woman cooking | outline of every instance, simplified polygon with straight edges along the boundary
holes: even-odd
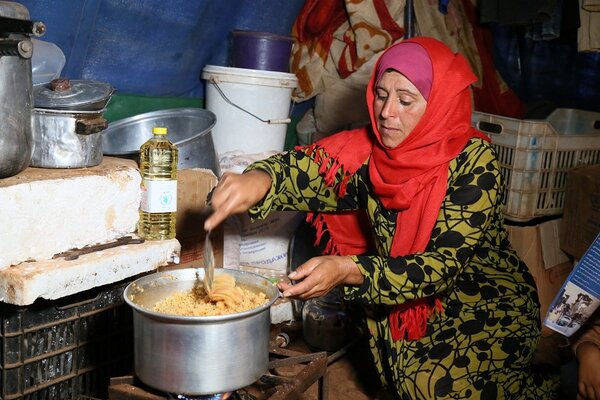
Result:
[[[248,211],[253,218],[262,218],[273,210],[306,210],[320,240],[326,244],[326,255],[310,259],[289,276],[296,284],[279,283],[285,297],[305,299],[321,296],[341,284],[345,299],[362,305],[372,353],[382,383],[401,399],[457,398],[464,399],[553,399],[558,380],[532,372],[531,361],[539,338],[539,307],[535,286],[526,266],[511,249],[503,225],[502,179],[495,153],[485,136],[470,126],[471,102],[469,85],[477,80],[463,57],[432,38],[413,38],[393,45],[384,52],[376,64],[366,95],[371,121],[370,127],[338,133],[309,146],[254,163],[242,175],[224,174],[212,197],[213,215],[205,222],[205,229],[212,229],[229,215]]]

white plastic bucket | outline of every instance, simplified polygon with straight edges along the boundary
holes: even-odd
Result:
[[[218,155],[233,151],[254,154],[273,150],[281,152],[284,148],[287,127],[290,121],[289,117],[292,92],[298,82],[295,74],[280,72],[206,65],[201,76],[206,81],[205,108],[216,115],[217,121],[212,130],[215,149]]]

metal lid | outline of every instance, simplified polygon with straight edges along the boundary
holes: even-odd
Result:
[[[89,80],[78,80],[56,79],[48,84],[34,87],[34,103],[36,108],[73,109],[84,108],[88,110],[90,105],[97,105],[99,110],[104,107],[114,91],[113,87],[107,83]]]

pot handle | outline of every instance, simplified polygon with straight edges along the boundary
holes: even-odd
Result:
[[[105,118],[101,117],[90,119],[81,119],[76,121],[75,132],[81,135],[87,135],[94,134],[100,132],[104,130],[108,127],[108,122]]]
[[[0,56],[19,56],[25,59],[30,59],[33,54],[33,46],[30,40],[2,40],[0,43]]]
[[[3,27],[2,32],[5,33],[13,33],[32,34],[37,37],[44,35],[46,31],[46,27],[44,23],[40,21],[25,20],[1,16],[0,17],[0,23]]]

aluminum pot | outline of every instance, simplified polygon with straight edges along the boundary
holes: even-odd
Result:
[[[35,108],[33,112],[33,121],[34,141],[33,152],[31,158],[31,166],[46,168],[79,168],[95,166],[101,164],[103,157],[101,135],[103,130],[107,127],[108,123],[103,117],[104,110],[90,111],[76,111]]]
[[[159,301],[175,293],[193,289],[197,279],[203,280],[203,270],[198,271],[198,278],[194,267],[159,272],[139,278],[127,286],[124,292],[124,299],[133,309],[135,374],[142,382],[156,389],[174,394],[204,395],[228,392],[250,385],[266,372],[268,363],[270,331],[270,308],[277,298],[279,293],[275,285],[262,276],[247,272],[227,269],[217,269],[214,274],[228,274],[234,276],[238,285],[250,290],[264,292],[269,299],[266,304],[248,311],[227,315],[200,317],[186,317],[154,312],[152,307]]]
[[[109,102],[114,90],[110,84],[88,80],[71,80],[58,78],[48,84],[34,87],[33,134],[33,151],[31,159],[31,166],[46,168],[79,168],[96,166],[102,162],[103,157],[101,132],[107,128],[108,122],[103,116],[106,104]]]
[[[152,127],[157,126],[167,127],[168,133],[167,138],[176,145],[179,151],[178,169],[193,168],[204,168],[211,169],[216,175],[220,177],[220,170],[217,156],[215,150],[211,130],[216,123],[216,116],[210,111],[199,108],[174,108],[145,113],[113,122],[112,121],[102,135],[103,153],[107,155],[133,159],[139,162],[139,150],[141,145],[152,137]]]

